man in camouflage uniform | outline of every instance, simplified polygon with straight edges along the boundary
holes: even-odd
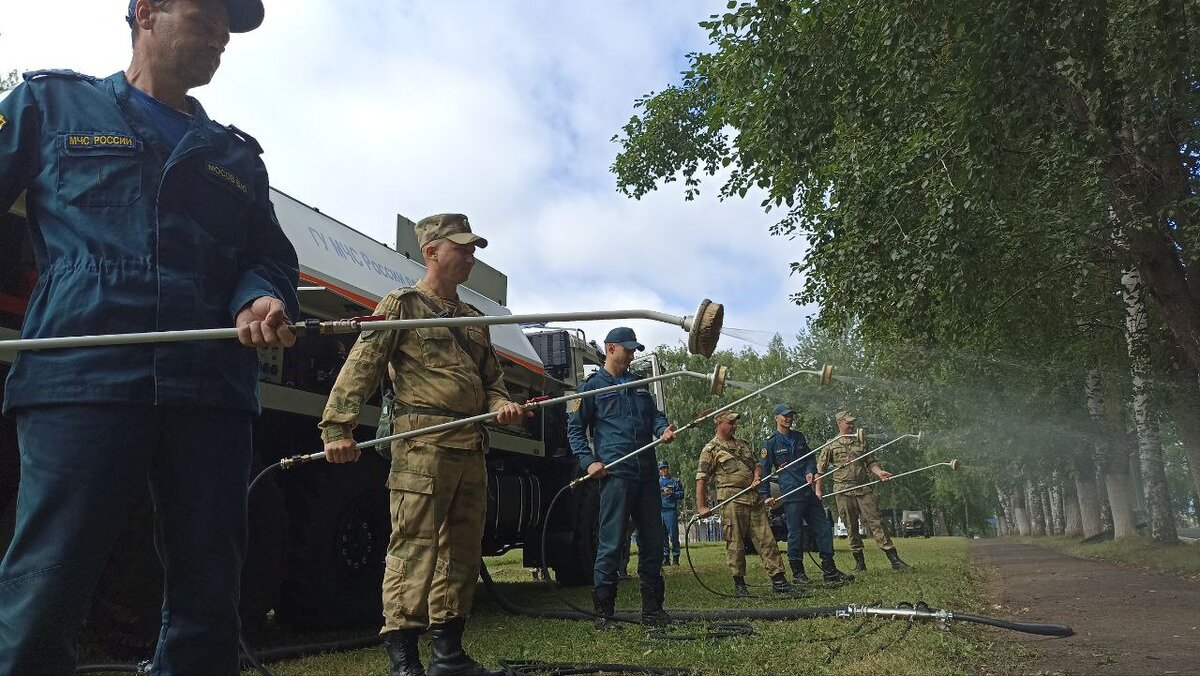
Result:
[[[767,510],[758,491],[745,489],[757,488],[761,481],[761,471],[757,456],[749,443],[735,438],[736,423],[741,414],[726,410],[715,417],[716,435],[701,451],[696,478],[696,498],[700,518],[707,518],[711,513],[707,501],[707,483],[710,478],[716,485],[718,503],[730,498],[742,491],[746,491],[722,508],[722,518],[727,554],[727,562],[733,577],[735,597],[750,597],[744,576],[746,568],[745,539],[749,535],[760,556],[764,568],[772,580],[772,587],[775,592],[786,593],[792,590],[785,577],[783,563],[769,521]]]
[[[390,490],[392,529],[383,584],[384,622],[381,634],[392,662],[392,676],[425,674],[418,654],[417,635],[428,626],[431,637],[430,674],[501,674],[485,668],[466,655],[461,642],[478,575],[486,505],[487,483],[485,459],[489,439],[483,426],[471,425],[393,442],[391,470],[386,484]],[[486,326],[449,328],[434,327],[389,331],[363,331],[339,374],[319,425],[329,462],[347,462],[360,457],[352,435],[364,401],[376,391],[386,368],[394,386],[393,434],[489,412],[499,412],[496,423],[507,426],[524,416],[523,408],[509,400],[502,372]],[[474,250],[488,241],[472,233],[465,215],[442,214],[424,218],[414,226],[428,272],[416,286],[394,290],[380,302],[374,313],[392,320],[449,316],[480,316],[480,311],[458,299],[457,286],[466,281],[474,264]]]
[[[900,559],[890,538],[884,530],[873,488],[861,485],[873,481],[872,474],[880,480],[890,480],[892,475],[881,467],[874,455],[858,461],[869,450],[854,436],[856,419],[850,410],[839,410],[835,417],[841,437],[828,446],[821,454],[818,472],[824,474],[832,467],[838,467],[833,476],[835,492],[847,489],[853,489],[835,496],[840,517],[847,527],[851,551],[856,563],[854,572],[866,571],[862,539],[859,529],[860,514],[867,525],[876,542],[883,550],[894,570],[909,570],[909,566]]]

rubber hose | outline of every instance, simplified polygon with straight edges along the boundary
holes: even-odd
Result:
[[[1067,625],[1010,621],[964,613],[954,612],[953,620],[958,620],[988,625],[1020,632],[1045,636],[1068,637],[1074,635],[1073,628]]]
[[[773,620],[806,619],[834,616],[845,607],[837,606],[825,607],[775,608],[673,609],[669,611],[672,618],[688,621],[695,620],[727,620],[742,619]],[[485,564],[481,564],[480,572],[485,588],[500,607],[511,614],[544,619],[591,620],[595,618],[594,614],[573,610],[537,609],[519,606],[499,593],[496,589]],[[614,619],[626,622],[640,623],[640,612],[619,612],[614,614]]]

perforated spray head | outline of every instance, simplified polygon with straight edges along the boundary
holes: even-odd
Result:
[[[821,372],[820,386],[827,386],[832,381],[834,366],[826,363]]]
[[[952,459],[948,464],[952,471],[958,471],[960,467],[960,463],[958,459]]]
[[[725,366],[719,364],[715,366],[714,371],[710,376],[710,393],[718,396],[722,395],[725,389],[729,369]]]
[[[694,316],[685,318],[685,328],[689,330],[688,347],[690,353],[710,358],[716,348],[723,322],[724,309],[722,304],[716,303],[704,298]]]
[[[865,428],[859,428],[856,433],[857,437],[857,440],[860,444],[865,445],[867,436]]]

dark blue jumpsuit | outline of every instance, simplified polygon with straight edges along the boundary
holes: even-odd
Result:
[[[788,557],[790,561],[802,561],[804,552],[803,525],[806,522],[816,542],[822,561],[833,561],[832,528],[824,508],[811,487],[796,489],[806,485],[806,474],[816,474],[816,455],[810,455],[804,460],[794,463],[779,473],[778,478],[780,494],[796,491],[783,499],[784,514],[788,525]],[[796,459],[812,453],[803,433],[792,430],[786,436],[776,431],[763,445],[764,452],[760,460],[762,475],[766,477],[777,468],[792,462]],[[759,490],[765,496],[769,496],[769,483],[764,481]]]
[[[661,521],[657,462],[652,449],[609,469],[608,476],[600,480],[600,527],[598,549],[594,569],[594,587],[616,590],[621,554],[621,544],[626,520],[632,515],[638,534],[638,576],[643,589],[656,589],[660,596],[663,588],[662,561],[657,554],[663,547],[663,530]],[[568,437],[573,451],[584,471],[594,462],[610,463],[648,444],[663,433],[668,426],[667,418],[658,408],[651,392],[644,385],[581,399],[579,408],[569,416]],[[602,368],[581,383],[580,392],[619,384],[636,379],[631,375],[613,376]]]
[[[74,644],[88,602],[127,514],[148,486],[156,508],[155,543],[166,575],[161,629],[153,673],[238,673],[238,583],[246,546],[246,492],[252,452],[252,421],[258,410],[257,353],[231,340],[217,340],[19,352],[6,381],[4,413],[16,417],[22,463],[14,537],[0,567],[0,673],[71,673],[75,664]],[[249,136],[211,121],[195,100],[189,130],[176,147],[168,147],[131,101],[131,88],[122,72],[102,80],[61,70],[31,74],[0,103],[0,210],[6,210],[23,191],[39,275],[21,330],[25,338],[234,326],[237,311],[260,296],[282,299],[290,316],[296,317],[297,255],[276,221],[258,144]]]
[[[663,543],[663,558],[665,563],[669,556],[673,555],[677,561],[681,551],[679,537],[677,504],[684,498],[684,489],[681,481],[676,477],[663,477],[660,474],[659,479],[661,506],[661,518],[665,535]],[[670,492],[663,492],[668,488]]]

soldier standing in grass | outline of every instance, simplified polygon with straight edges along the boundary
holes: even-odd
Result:
[[[472,660],[462,648],[462,636],[472,603],[481,558],[487,490],[486,457],[488,434],[481,425],[472,425],[393,442],[391,470],[387,482],[391,498],[392,531],[383,583],[384,625],[380,633],[392,662],[391,676],[424,675],[418,652],[418,634],[428,628],[432,650],[428,676],[452,674],[500,675]],[[363,402],[376,391],[386,370],[390,374],[395,394],[393,433],[401,433],[487,412],[496,412],[498,425],[513,424],[526,412],[509,398],[487,327],[362,331],[334,385],[320,425],[329,462],[337,463],[357,460],[360,454],[352,437]],[[476,247],[486,246],[488,241],[472,233],[465,215],[443,214],[424,218],[414,226],[428,272],[416,286],[394,290],[380,302],[374,313],[390,320],[482,315],[476,308],[460,300],[456,288],[470,277]]]
[[[758,492],[750,489],[757,488],[761,481],[761,471],[757,456],[749,443],[735,438],[736,423],[741,414],[726,410],[715,417],[716,435],[701,451],[696,478],[696,497],[699,516],[705,518],[712,514],[707,504],[707,483],[710,478],[716,485],[718,503],[742,493],[722,508],[722,518],[728,565],[733,577],[735,597],[750,597],[744,576],[746,567],[745,540],[749,536],[762,561],[764,569],[771,578],[773,591],[786,594],[792,590],[786,579],[782,560],[770,525],[766,507]]]
[[[888,558],[894,570],[909,570],[910,566],[900,559],[890,538],[884,530],[877,500],[871,487],[861,485],[873,481],[872,474],[880,480],[891,480],[892,474],[882,469],[874,455],[858,461],[868,450],[854,435],[857,420],[850,410],[840,410],[835,415],[840,437],[822,452],[818,472],[823,474],[831,467],[841,467],[833,473],[835,491],[850,490],[835,496],[840,517],[847,528],[851,552],[856,562],[855,572],[866,571],[862,537],[859,530],[859,517],[863,518],[876,542]]]

